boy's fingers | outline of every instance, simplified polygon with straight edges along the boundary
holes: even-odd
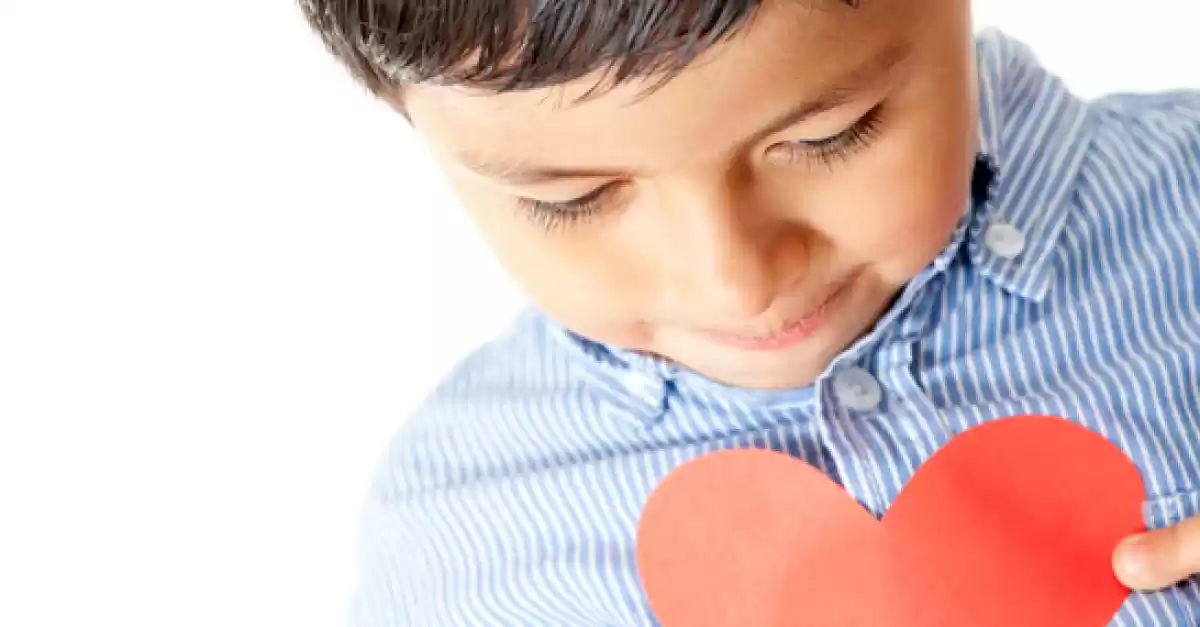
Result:
[[[1159,590],[1184,580],[1200,572],[1200,518],[1192,518],[1175,526],[1132,536],[1121,543],[1114,553],[1114,569],[1119,580],[1130,589],[1145,591]]]

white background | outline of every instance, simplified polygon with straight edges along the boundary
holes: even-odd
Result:
[[[124,627],[324,626],[341,624],[346,598],[353,586],[357,516],[370,470],[401,418],[463,353],[495,332],[519,305],[519,296],[486,255],[402,119],[366,96],[325,54],[289,1],[0,0],[0,625],[15,627],[118,625]],[[1193,0],[1098,3],[1093,0],[993,0],[976,2],[979,24],[997,25],[1033,45],[1044,61],[1080,93],[1200,86],[1200,6]]]

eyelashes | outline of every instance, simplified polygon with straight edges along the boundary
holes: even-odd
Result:
[[[584,196],[567,201],[557,202],[548,202],[525,197],[518,198],[518,208],[525,217],[547,232],[552,232],[562,227],[578,225],[597,215],[603,208],[604,202],[614,189],[615,183],[610,183]]]
[[[779,146],[786,159],[794,163],[814,163],[829,168],[847,159],[870,145],[880,129],[882,118],[882,103],[869,111],[861,118],[848,128],[834,136],[819,140],[788,142]]]
[[[823,139],[786,142],[771,147],[771,152],[791,164],[825,167],[831,169],[870,146],[881,128],[883,103],[879,103],[849,127],[835,135]],[[576,199],[552,202],[523,197],[517,198],[517,205],[521,214],[548,233],[568,227],[579,226],[598,216],[604,210],[610,196],[621,187],[621,182],[612,182]]]

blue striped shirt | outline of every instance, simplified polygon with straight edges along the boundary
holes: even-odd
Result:
[[[443,626],[585,627],[654,625],[634,566],[634,536],[640,510],[657,483],[677,465],[710,451],[734,447],[763,447],[784,451],[823,470],[873,513],[881,514],[922,461],[958,432],[989,419],[1026,413],[1053,414],[1077,421],[1111,439],[1129,455],[1145,477],[1145,523],[1154,529],[1200,513],[1200,92],[1110,96],[1088,102],[1076,97],[1021,44],[993,30],[979,35],[980,150],[994,166],[991,190],[969,206],[947,248],[905,288],[870,332],[839,355],[811,388],[762,392],[719,385],[684,369],[575,336],[534,311],[521,316],[506,334],[469,356],[402,427],[383,459],[362,519],[361,577],[350,614],[358,627]],[[1192,581],[1159,593],[1131,595],[1113,625],[1200,625],[1200,585]]]

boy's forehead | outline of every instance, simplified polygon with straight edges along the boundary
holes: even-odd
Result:
[[[620,149],[634,137],[642,144],[688,151],[690,143],[731,138],[741,142],[783,117],[807,108],[816,114],[861,90],[907,59],[913,47],[913,30],[902,16],[913,12],[894,10],[896,0],[880,0],[853,7],[816,9],[798,4],[771,2],[729,40],[705,52],[679,74],[661,85],[655,77],[605,87],[602,76],[586,77],[561,86],[501,94],[447,86],[415,86],[405,97],[414,123],[436,150],[460,164],[490,171],[523,161],[548,161],[568,167],[609,160],[631,168],[629,151]],[[915,4],[935,4],[946,0],[910,0]],[[648,163],[656,160],[641,147]]]

